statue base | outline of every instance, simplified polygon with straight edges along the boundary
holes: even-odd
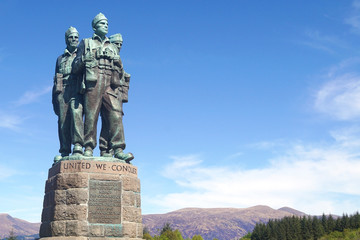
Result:
[[[44,201],[42,215],[42,223],[40,229],[40,240],[92,240],[109,239],[113,240],[136,239],[141,240],[143,235],[141,211],[140,182],[137,176],[137,168],[133,165],[116,161],[100,161],[84,159],[82,160],[65,160],[55,163],[49,170],[48,180],[46,180]]]

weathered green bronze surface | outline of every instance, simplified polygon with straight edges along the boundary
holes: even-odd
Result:
[[[104,118],[102,118],[102,125],[100,134],[99,145],[101,153],[101,156],[106,156],[108,157],[113,155],[114,151],[109,145],[110,138],[109,133],[108,124],[104,123]],[[116,88],[117,97],[119,101],[122,110],[122,102],[127,102],[128,98],[128,91],[129,87],[130,75],[123,70],[122,76],[119,76],[120,80],[120,85]],[[113,35],[109,37],[110,42],[116,46],[118,54],[120,52],[123,42],[122,35],[118,33]],[[121,118],[117,119],[119,126],[119,132],[121,140],[125,144],[124,132],[122,120],[123,113],[122,111]],[[118,153],[118,157],[121,159],[128,157],[122,153]]]
[[[59,117],[59,128],[60,150],[61,156],[57,156],[55,161],[77,159],[80,157],[89,158],[93,158],[93,151],[97,144],[97,123],[100,114],[102,124],[101,128],[100,145],[101,157],[108,158],[115,158],[119,161],[124,161],[129,163],[134,157],[131,153],[124,153],[125,146],[124,131],[122,121],[123,112],[122,103],[128,101],[128,94],[130,75],[124,71],[122,62],[119,53],[123,42],[121,34],[115,34],[109,38],[105,36],[108,32],[108,20],[101,12],[92,20],[92,26],[94,33],[92,37],[83,39],[77,49],[78,39],[78,34],[75,28],[69,28],[66,36],[67,48],[64,54],[68,54],[67,60],[62,69],[62,57],[56,72],[53,95],[54,111]],[[66,78],[75,79],[70,85]],[[74,148],[70,157],[72,143]],[[70,92],[66,96],[65,91]],[[65,110],[68,114],[62,114]]]
[[[77,46],[79,42],[79,33],[74,27],[70,27],[65,33],[65,39],[67,47],[62,55],[58,57],[56,62],[54,82],[52,98],[53,106],[55,112],[58,117],[58,131],[60,143],[60,151],[61,156],[56,156],[54,160],[58,160],[63,157],[68,156],[71,152],[71,145],[74,144],[73,154],[82,154],[83,152],[82,148],[83,144],[83,124],[82,117],[83,113],[82,102],[82,96],[79,92],[80,81],[79,76],[72,74],[71,67],[77,51]]]

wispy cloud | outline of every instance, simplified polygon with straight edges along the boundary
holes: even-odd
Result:
[[[18,173],[17,171],[11,168],[4,166],[0,165],[0,181],[4,179],[12,176]]]
[[[249,147],[261,150],[268,150],[278,148],[280,147],[281,148],[286,145],[286,141],[282,139],[276,139],[278,140],[267,141],[263,141],[255,143],[248,144]]]
[[[359,139],[360,133],[360,127],[356,126],[352,126],[348,127],[335,130],[330,131],[330,135],[334,138],[339,145],[340,146],[346,148],[353,148],[357,149],[358,147],[360,150],[360,137]]]
[[[305,32],[306,39],[298,42],[301,44],[318,50],[319,50],[332,54],[336,52],[335,50],[340,47],[341,48],[346,48],[347,44],[346,43],[335,36],[331,36],[325,35],[316,30],[309,30]]]
[[[22,123],[23,119],[19,116],[14,114],[6,113],[2,111],[0,111],[0,126],[1,128],[5,128],[13,130],[19,130],[19,125]]]
[[[315,107],[318,111],[325,113],[336,118],[340,120],[349,120],[356,119],[360,117],[360,75],[348,74],[340,76],[331,81],[327,82],[316,94]]]
[[[352,57],[354,58],[350,58],[343,60],[339,63],[330,67],[324,77],[328,79],[325,80],[331,80],[331,79],[336,77],[337,76],[343,75],[350,72],[357,72],[360,66],[360,58],[356,57]]]
[[[28,91],[15,102],[15,105],[19,106],[28,104],[36,101],[42,96],[48,93],[52,90],[52,86],[48,86],[38,90]]]
[[[360,73],[355,71],[346,71],[346,69],[355,66],[360,68],[359,59],[351,59],[342,62],[336,66],[331,68],[325,77],[325,82],[317,91],[315,95],[314,107],[318,111],[326,114],[338,120],[354,120],[360,118]]]
[[[333,144],[320,147],[314,147],[301,144],[293,145],[276,157],[269,160],[270,164],[268,167],[253,169],[245,169],[227,166],[206,166],[199,156],[172,157],[173,162],[164,168],[164,176],[176,182],[185,191],[166,194],[151,200],[168,211],[186,207],[247,207],[260,204],[265,204],[275,208],[290,206],[311,214],[321,214],[322,212],[340,214],[344,212],[352,213],[359,209],[360,191],[358,184],[360,180],[360,151],[354,151],[360,147],[358,138],[355,149],[347,146],[355,146],[348,141],[354,139],[338,135],[341,140],[335,140]]]
[[[349,25],[351,26],[353,32],[359,34],[360,34],[360,1],[358,0],[354,0],[352,4],[352,11],[349,17],[345,18],[344,22]]]

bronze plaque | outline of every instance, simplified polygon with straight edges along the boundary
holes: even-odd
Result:
[[[120,224],[121,224],[121,182],[117,181],[90,180],[89,191],[88,216],[88,222],[91,223]]]

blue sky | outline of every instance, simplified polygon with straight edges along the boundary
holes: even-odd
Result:
[[[260,1],[241,0],[235,1],[110,1],[106,5],[93,1],[36,1],[0,0],[1,16],[0,61],[1,95],[0,110],[0,211],[33,222],[40,221],[45,181],[54,156],[58,153],[57,120],[51,106],[51,88],[56,58],[65,48],[64,33],[69,26],[77,27],[81,39],[92,36],[91,22],[96,13],[103,12],[109,20],[109,35],[121,32],[124,39],[121,55],[126,71],[132,75],[128,102],[124,108],[124,121],[127,150],[134,153],[142,186],[142,213],[162,213],[186,207],[248,207],[261,204],[276,208],[287,206],[312,214],[331,213],[335,214],[352,213],[360,210],[360,103],[360,1],[321,0],[317,1]]]

